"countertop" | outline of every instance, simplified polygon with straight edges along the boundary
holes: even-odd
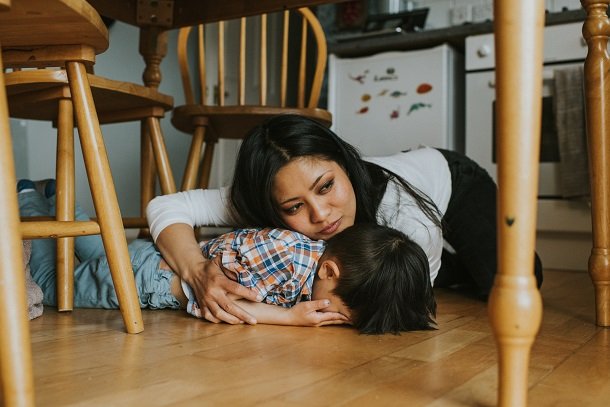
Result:
[[[465,38],[469,36],[493,32],[493,22],[475,23],[417,32],[391,34],[377,37],[361,38],[356,38],[339,42],[329,40],[329,52],[341,57],[357,57],[370,55],[386,51],[396,51],[413,50],[433,47],[444,43],[448,43],[458,50],[463,51]],[[554,25],[580,21],[584,21],[586,14],[583,9],[546,14],[545,25]]]

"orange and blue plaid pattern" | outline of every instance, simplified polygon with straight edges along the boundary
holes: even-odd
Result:
[[[325,242],[312,240],[301,234],[289,230],[270,228],[261,229],[239,229],[222,235],[205,243],[202,247],[202,252],[206,258],[211,259],[220,256],[221,264],[226,275],[230,278],[249,288],[253,288],[259,292],[265,303],[290,307],[301,301],[311,300],[313,282],[318,261],[325,248]]]

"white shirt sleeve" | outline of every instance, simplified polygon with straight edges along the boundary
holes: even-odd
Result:
[[[229,188],[225,187],[220,189],[198,189],[167,195],[158,196],[151,200],[147,207],[146,214],[151,234],[155,242],[163,230],[170,225],[180,223],[187,224],[193,227],[200,226],[227,226],[237,224],[232,217],[230,209]]]

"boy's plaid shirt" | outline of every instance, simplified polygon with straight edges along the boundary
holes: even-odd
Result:
[[[318,262],[326,246],[325,242],[312,240],[299,233],[283,229],[265,228],[263,229],[239,229],[211,240],[202,245],[202,252],[206,258],[211,259],[219,256],[226,275],[240,284],[258,291],[266,303],[290,307],[301,301],[311,300],[312,287]]]

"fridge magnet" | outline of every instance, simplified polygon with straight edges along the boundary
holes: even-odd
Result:
[[[390,119],[397,119],[399,116],[400,108],[396,108],[398,109],[393,110],[390,115]]]
[[[362,74],[356,75],[355,76],[351,74],[348,75],[349,78],[361,84],[364,84],[364,82],[369,71],[367,70],[365,70]]]
[[[424,94],[430,92],[432,89],[433,88],[431,84],[427,83],[422,83],[417,87],[416,92],[419,94]]]
[[[389,90],[388,89],[385,89],[381,90],[378,94],[378,96],[382,96],[386,95]]]
[[[385,74],[379,76],[377,75],[374,76],[374,81],[377,82],[383,81],[387,81],[392,80],[390,81],[398,80],[398,76],[395,72],[395,68],[391,67],[389,67],[388,69],[387,67]]]
[[[361,100],[362,102],[366,102],[370,101],[372,97],[371,96],[371,95],[366,93],[361,96]]]
[[[411,112],[419,110],[423,108],[431,108],[432,106],[433,105],[429,104],[418,102],[420,103],[416,103],[412,104],[408,112],[407,111],[407,115],[410,115],[411,113]]]
[[[392,92],[390,95],[392,97],[397,98],[402,96],[406,96],[407,94],[407,92],[402,92],[397,90],[397,91]]]
[[[365,106],[363,107],[355,113],[358,114],[363,114],[367,113],[369,109],[368,106]]]

